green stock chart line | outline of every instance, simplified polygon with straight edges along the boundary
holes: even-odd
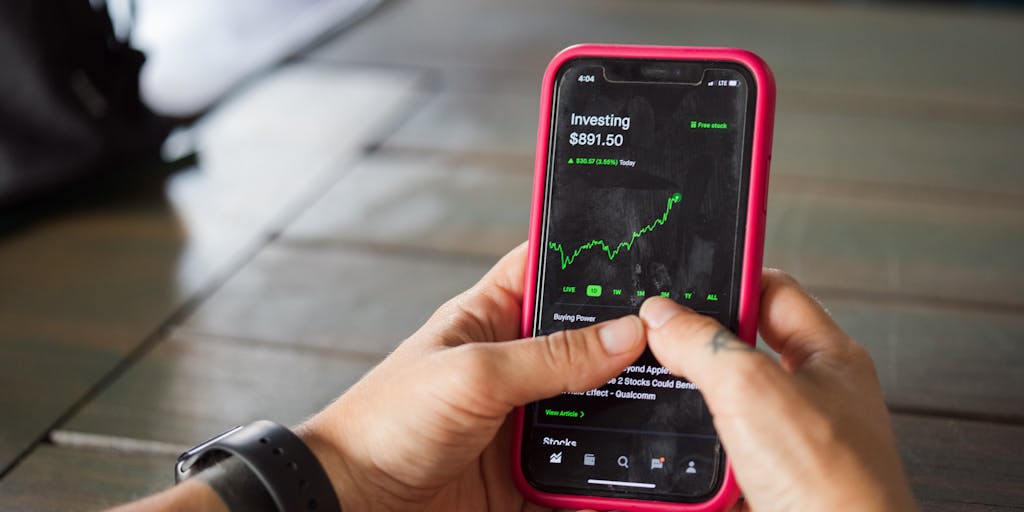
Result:
[[[561,244],[556,242],[549,242],[549,249],[559,252],[561,266],[563,270],[573,263],[580,254],[596,247],[601,248],[611,262],[623,249],[630,250],[637,239],[641,238],[645,234],[651,232],[657,227],[665,224],[671,211],[681,200],[681,194],[676,192],[667,200],[664,213],[650,223],[639,230],[633,232],[629,240],[621,242],[613,247],[603,240],[593,240],[578,247],[568,254]]]

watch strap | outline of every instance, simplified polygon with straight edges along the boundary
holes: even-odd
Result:
[[[257,475],[248,467],[247,463],[238,458],[225,453],[225,458],[211,464],[191,478],[204,482],[215,491],[230,511],[263,512],[274,512],[278,510],[277,505]]]
[[[259,420],[244,426],[236,427],[209,440],[184,453],[179,457],[175,470],[175,481],[179,482],[193,476],[229,454],[244,462],[260,480],[279,510],[283,512],[310,510],[341,512],[340,504],[327,474],[313,453],[298,436],[286,427],[267,420]]]

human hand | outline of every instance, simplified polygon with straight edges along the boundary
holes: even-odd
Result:
[[[510,471],[511,426],[508,416],[514,407],[569,391],[584,391],[598,387],[639,357],[644,348],[643,325],[635,315],[580,329],[533,339],[510,341],[519,338],[526,251],[525,243],[504,257],[477,285],[443,305],[427,323],[341,397],[297,429],[327,469],[345,510],[543,510],[526,502],[513,485]]]
[[[702,391],[744,497],[743,510],[770,511],[820,510],[916,510],[898,454],[874,365],[865,349],[846,335],[832,320],[826,311],[790,277],[780,271],[768,270],[763,275],[759,328],[762,338],[781,358],[781,364],[735,337],[712,318],[699,315],[667,299],[653,298],[645,302],[639,314],[647,326],[648,345],[658,360],[674,374],[689,379]]]

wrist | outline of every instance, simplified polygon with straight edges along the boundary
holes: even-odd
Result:
[[[308,446],[320,463],[330,480],[337,496],[343,512],[357,512],[371,509],[372,499],[364,492],[365,484],[357,464],[355,464],[340,440],[334,427],[318,415],[293,429],[297,436]]]
[[[179,510],[200,510],[210,512],[232,512],[221,498],[207,482],[195,479],[190,479],[175,485],[170,488],[158,493],[133,502],[118,506],[108,510],[107,512],[129,512]]]
[[[185,451],[177,459],[174,469],[175,481],[181,482],[205,473],[209,477],[214,489],[229,507],[234,509],[285,510],[299,510],[319,508],[328,511],[340,512],[340,504],[332,481],[321,462],[306,443],[287,427],[268,420],[258,420],[245,425],[236,426]],[[265,500],[255,500],[260,490],[265,491]]]

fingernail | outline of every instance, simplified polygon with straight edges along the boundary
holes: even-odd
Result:
[[[650,300],[644,303],[640,312],[640,316],[650,328],[657,329],[663,325],[672,318],[685,311],[685,308],[670,300],[660,299],[662,300]]]
[[[609,354],[618,354],[628,352],[636,343],[640,334],[635,321],[628,317],[624,317],[612,321],[601,327],[598,331],[598,336],[605,350]]]

